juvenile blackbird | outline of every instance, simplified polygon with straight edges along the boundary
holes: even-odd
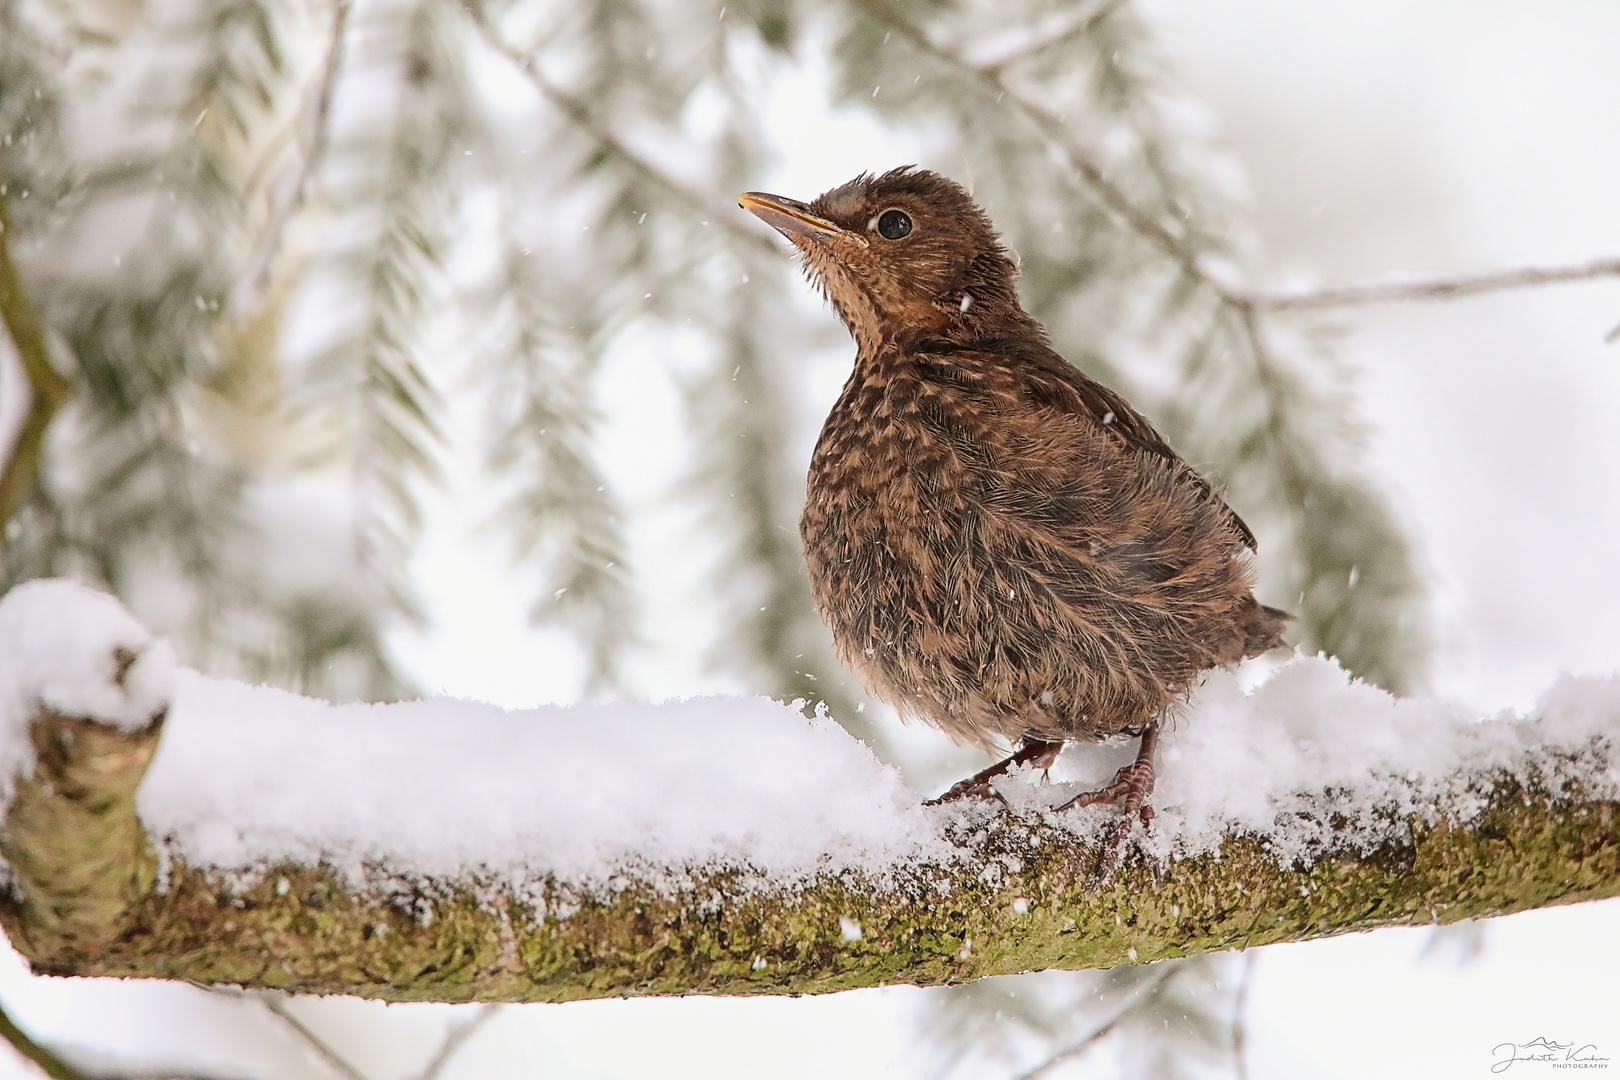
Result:
[[[1207,668],[1234,664],[1279,645],[1288,614],[1259,604],[1252,595],[1254,536],[1244,522],[1122,397],[1076,370],[1051,348],[1043,327],[1022,309],[1015,290],[1016,268],[986,215],[959,185],[933,172],[908,167],[852,180],[806,204],[771,194],[745,192],[739,204],[787,237],[859,346],[853,372],[826,421],[811,461],[801,532],[814,599],[842,658],[878,697],[966,742],[991,750],[1000,738],[1019,748],[1013,755],[950,789],[941,799],[990,794],[989,780],[1015,765],[1050,766],[1065,741],[1141,735],[1139,755],[1105,788],[1071,801],[1122,805],[1099,874],[1110,875],[1134,817],[1147,822],[1159,721]]]

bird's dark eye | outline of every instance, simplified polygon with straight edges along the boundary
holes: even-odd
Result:
[[[909,216],[901,210],[891,209],[881,214],[877,221],[877,231],[885,238],[891,240],[897,240],[906,236],[912,231],[912,222]]]

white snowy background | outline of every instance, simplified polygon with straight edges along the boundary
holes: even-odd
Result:
[[[1620,254],[1619,5],[1597,1],[1442,0],[1291,4],[1276,0],[1158,0],[1149,6],[1251,178],[1252,205],[1279,282],[1336,284],[1402,273],[1439,275]],[[1430,689],[1481,713],[1528,706],[1562,671],[1605,673],[1620,669],[1620,498],[1620,345],[1601,341],[1620,320],[1620,285],[1608,281],[1428,305],[1345,310],[1341,320],[1371,432],[1371,460],[1418,540],[1432,589],[1439,645]],[[1432,948],[1429,930],[1393,930],[1259,950],[1248,1004],[1250,1077],[1488,1076],[1494,1045],[1539,1036],[1590,1043],[1620,1061],[1620,903],[1516,915],[1487,924],[1478,956]],[[911,1018],[924,991],[900,988],[809,999],[633,1001],[505,1008],[461,1052],[445,1076],[920,1077]],[[186,987],[30,978],[11,955],[0,961],[0,993],[19,1021],[40,1038],[117,1052],[123,1064],[185,1060],[233,1074],[325,1076],[303,1046],[248,1005]],[[548,636],[529,632],[497,551],[478,538],[479,514],[442,503],[416,573],[430,594],[434,630],[395,642],[421,684],[434,691],[521,708],[570,695],[578,677]],[[819,70],[784,71],[771,101],[775,123],[803,133],[760,187],[802,197],[917,150],[891,133],[828,111]],[[610,377],[621,401],[609,467],[627,498],[664,501],[681,464],[676,453],[679,361],[631,341],[614,356]],[[376,1080],[410,1075],[464,1010],[333,1000],[297,1003],[298,1013]],[[653,596],[652,640],[637,664],[639,684],[657,695],[729,689],[699,681],[692,604],[677,594]],[[805,450],[847,369],[847,347],[806,360],[801,423]],[[671,504],[635,543],[650,580],[661,561],[682,559],[680,508]],[[906,744],[927,751],[934,734],[909,729]],[[7,1057],[0,1076],[34,1075]]]

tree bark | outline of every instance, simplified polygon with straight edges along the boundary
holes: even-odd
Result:
[[[1620,817],[1613,802],[1575,796],[1556,799],[1507,779],[1473,776],[1493,792],[1486,810],[1467,822],[1412,823],[1408,839],[1369,854],[1331,853],[1305,869],[1280,865],[1253,837],[1229,836],[1218,853],[1156,866],[1132,861],[1099,891],[1090,886],[1098,851],[1005,811],[976,838],[973,858],[957,866],[906,865],[887,887],[853,873],[829,874],[797,890],[763,891],[737,874],[712,874],[669,894],[647,879],[626,878],[610,896],[591,896],[553,881],[513,896],[491,881],[413,879],[376,865],[359,885],[327,866],[282,865],[253,876],[163,862],[136,817],[134,794],[162,732],[161,716],[135,733],[41,710],[30,727],[38,761],[30,777],[19,778],[0,835],[13,886],[0,897],[0,924],[37,973],[162,978],[398,1000],[554,1001],[636,995],[817,993],[897,983],[930,985],[1043,968],[1094,968],[1399,925],[1442,923],[1620,895]]]

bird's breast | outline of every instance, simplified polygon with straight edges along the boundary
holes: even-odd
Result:
[[[962,452],[966,430],[961,403],[943,401],[915,379],[873,380],[849,387],[827,419],[812,458],[807,484],[806,539],[841,547],[847,557],[856,548],[874,543],[887,548],[907,548],[941,531],[941,516],[965,508],[980,483]]]
[[[812,592],[821,613],[841,643],[859,643],[862,650],[929,633],[952,621],[961,587],[976,559],[974,521],[985,501],[989,452],[977,434],[982,406],[970,396],[939,389],[909,371],[854,376],[825,424],[811,463],[801,530]]]

